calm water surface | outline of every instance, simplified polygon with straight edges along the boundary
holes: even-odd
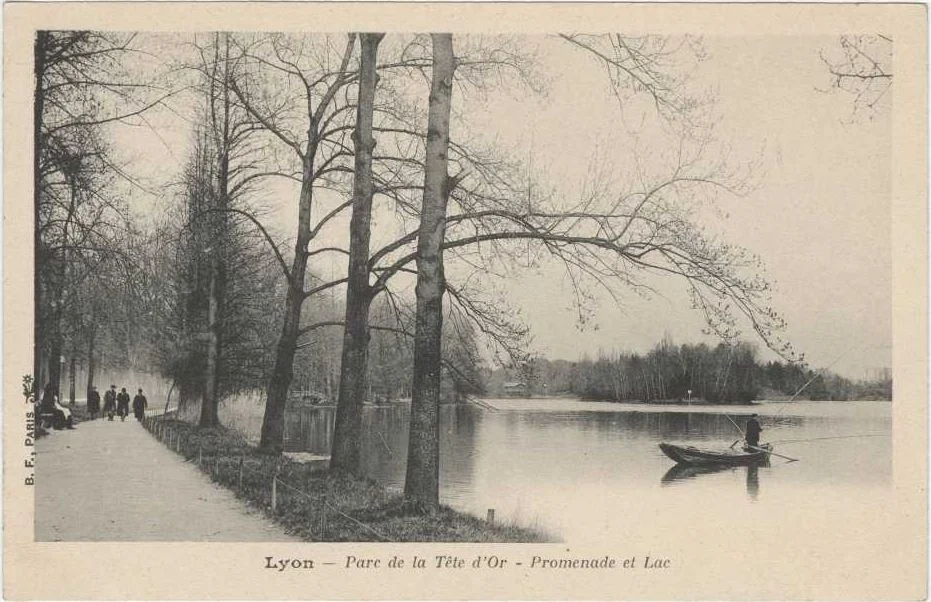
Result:
[[[765,403],[755,407],[709,406],[678,407],[585,402],[572,399],[540,399],[488,399],[489,409],[470,405],[444,406],[441,410],[441,501],[453,507],[482,516],[493,507],[498,517],[542,529],[566,541],[593,540],[627,536],[662,517],[672,529],[692,529],[695,519],[744,531],[759,520],[769,525],[768,537],[781,524],[791,524],[794,516],[827,512],[834,505],[881,501],[892,483],[891,402],[825,402]],[[760,412],[764,429],[763,440],[775,443],[775,451],[800,460],[789,463],[774,457],[771,466],[703,471],[677,469],[656,447],[660,440],[724,448],[741,436],[731,419],[742,427],[749,412]],[[386,486],[401,489],[404,481],[409,405],[365,408],[364,427],[368,434],[363,452],[366,473]],[[310,408],[288,413],[286,449],[329,454],[334,418],[333,408]]]

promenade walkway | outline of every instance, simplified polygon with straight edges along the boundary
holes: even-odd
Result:
[[[236,498],[232,492],[211,482],[208,477],[150,436],[135,419],[127,418],[126,422],[99,420],[80,423],[75,430],[54,431],[37,441],[36,494],[36,541],[298,541],[257,511]]]

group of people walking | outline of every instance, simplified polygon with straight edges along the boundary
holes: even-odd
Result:
[[[110,389],[105,392],[103,399],[103,409],[100,417],[107,416],[109,421],[114,421],[114,415],[119,416],[120,420],[124,422],[129,413],[130,397],[124,386],[118,394],[115,385],[111,385]],[[101,397],[95,386],[91,388],[88,395],[87,406],[91,419],[95,419],[101,411]],[[132,402],[132,407],[135,418],[140,421],[144,418],[147,407],[147,400],[140,387]]]

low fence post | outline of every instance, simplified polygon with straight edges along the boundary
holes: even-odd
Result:
[[[239,468],[238,485],[240,492],[243,487],[243,480],[244,460],[244,456],[241,456],[239,462]]]
[[[172,444],[173,430],[174,429],[168,429],[167,446],[170,450]]]
[[[215,455],[214,472],[216,480],[219,481],[220,472],[219,465],[219,455]]]
[[[276,513],[277,503],[277,471],[273,476],[271,484],[271,511],[273,514]]]
[[[493,524],[495,521],[495,510],[493,509],[488,509],[486,519],[488,523]]]
[[[202,468],[203,464],[203,451],[202,446],[203,445],[199,446],[198,455],[198,469]]]

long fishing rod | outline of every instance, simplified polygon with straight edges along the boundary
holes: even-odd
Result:
[[[794,401],[797,396],[824,372],[829,368],[822,368],[817,370],[814,375],[799,388],[790,398],[786,403]]]
[[[744,436],[744,431],[729,415],[725,413],[725,417],[737,428],[741,435],[741,439],[737,440],[730,445],[730,448],[733,449],[739,442],[743,440]]]
[[[852,350],[848,350],[840,355],[829,365],[816,371],[814,375],[799,388],[790,398],[790,399],[781,403],[786,404],[793,402],[796,398],[803,391],[820,376],[839,362],[839,361]],[[774,416],[773,419],[778,419],[788,406],[784,405]]]
[[[790,443],[802,443],[816,441],[836,439],[857,438],[884,437],[890,437],[890,434],[859,434],[857,435],[834,436],[818,437],[807,439],[793,439],[773,441],[771,443],[775,444],[777,443],[781,444]]]
[[[725,413],[724,416],[737,428],[741,435],[743,435],[745,430],[741,428],[729,415]]]

